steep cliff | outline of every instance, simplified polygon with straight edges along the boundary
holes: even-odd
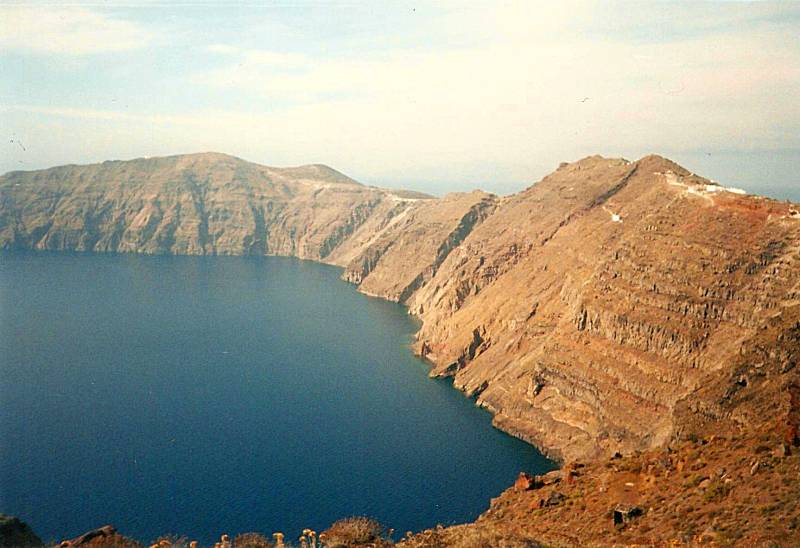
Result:
[[[473,231],[408,303],[423,321],[417,349],[434,361],[433,374],[453,376],[456,386],[478,396],[478,402],[493,411],[498,426],[531,441],[566,460],[658,446],[675,434],[687,416],[675,414],[677,404],[713,379],[727,378],[741,353],[752,346],[770,318],[800,305],[800,222],[792,205],[723,189],[662,158],[651,156],[632,163],[595,157],[564,166],[533,187],[500,203],[491,217]]]
[[[432,363],[433,375],[446,376],[494,414],[496,425],[565,460],[651,449],[687,432],[709,428],[708,421],[724,421],[728,430],[746,429],[753,419],[742,378],[760,379],[750,357],[779,342],[792,327],[777,321],[800,308],[800,216],[797,206],[725,189],[655,155],[633,162],[594,156],[565,165],[523,192],[505,198],[477,192],[440,198],[364,186],[323,165],[281,169],[257,165],[226,155],[209,153],[10,173],[0,178],[0,247],[153,253],[291,255],[343,266],[345,278],[366,293],[405,303],[423,322],[415,348]],[[777,401],[788,397],[796,370],[790,366],[763,396]]]
[[[670,411],[675,429],[670,438],[657,448],[568,463],[561,469],[536,478],[521,474],[515,485],[493,500],[489,508],[475,523],[424,531],[397,544],[405,548],[425,548],[472,545],[601,547],[614,546],[694,546],[800,547],[800,377],[797,366],[800,356],[800,311],[794,290],[790,290],[776,308],[766,314],[753,336],[733,344],[731,360],[697,374],[702,377],[696,389],[677,401]],[[780,258],[769,270],[779,278],[785,264]],[[755,262],[744,268],[754,270]]]
[[[318,260],[323,259],[369,217],[391,216],[400,213],[395,197],[389,192],[364,186],[325,166],[314,165],[297,168],[279,169],[256,165],[227,155],[208,153],[171,157],[108,162],[99,165],[59,167],[38,172],[11,172],[0,180],[0,245],[7,248],[19,247],[39,249],[191,254],[262,254],[289,255]]]

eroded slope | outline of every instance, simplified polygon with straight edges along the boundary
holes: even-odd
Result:
[[[695,390],[710,375],[719,377],[771,316],[796,303],[800,273],[800,224],[789,204],[725,192],[663,158],[648,157],[634,163],[593,157],[563,167],[529,190],[507,199],[445,262],[431,281],[408,302],[424,321],[417,349],[434,362],[433,374],[453,376],[456,386],[479,395],[478,402],[494,412],[496,424],[566,459],[655,447],[667,440],[678,425],[673,414],[677,402]]]
[[[206,153],[84,166],[68,166],[33,172],[12,172],[0,178],[0,246],[38,249],[190,254],[260,254],[289,255],[318,260],[324,259],[346,238],[370,217],[390,216],[397,213],[389,192],[361,185],[326,166],[317,165],[280,169],[253,164],[231,156],[213,153]]]
[[[649,156],[635,162],[596,156],[565,165],[525,191],[503,198],[480,192],[450,195],[440,199],[364,186],[323,165],[281,169],[257,165],[229,156],[212,153],[11,173],[0,178],[0,247],[155,253],[291,255],[344,266],[344,278],[358,285],[363,292],[406,303],[423,321],[415,349],[432,362],[432,375],[452,376],[456,385],[494,413],[497,425],[566,460],[658,447],[697,421],[691,412],[714,413],[715,383],[740,374],[739,356],[763,342],[765,322],[800,303],[800,214],[795,206],[722,188],[659,156]]]

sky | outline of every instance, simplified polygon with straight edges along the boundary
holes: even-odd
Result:
[[[67,164],[206,151],[224,152],[270,166],[325,163],[364,183],[440,194],[481,188],[504,195],[525,188],[564,162],[595,154],[633,159],[656,152],[723,184],[800,202],[800,2],[442,2],[185,2],[111,1],[48,3],[0,1],[0,168],[0,172]]]

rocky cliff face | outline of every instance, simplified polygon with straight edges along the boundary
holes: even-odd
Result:
[[[452,376],[456,385],[494,413],[496,425],[566,460],[651,448],[699,425],[700,415],[734,428],[746,428],[752,414],[737,402],[761,383],[740,386],[743,377],[759,380],[754,361],[771,359],[769,349],[793,328],[782,320],[800,311],[800,214],[796,206],[725,189],[661,157],[649,156],[635,162],[592,157],[563,166],[526,191],[503,198],[480,192],[450,195],[440,199],[364,186],[323,165],[277,170],[214,153],[9,173],[0,179],[0,247],[153,253],[290,255],[339,265],[345,268],[343,277],[367,293],[407,304],[423,321],[415,349],[432,362],[432,375]],[[789,366],[770,389],[774,401],[788,398],[796,370]]]
[[[322,261],[369,217],[389,217],[401,213],[406,202],[390,192],[364,186],[325,166],[315,165],[285,169],[268,168],[221,154],[208,153],[81,166],[67,166],[34,172],[11,172],[0,179],[0,246],[38,249],[190,254],[259,254],[290,255]]]

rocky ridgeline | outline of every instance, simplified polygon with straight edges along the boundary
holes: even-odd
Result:
[[[676,411],[680,402],[697,400],[695,407],[704,405],[702,389],[715,379],[727,381],[734,363],[753,346],[771,318],[785,318],[800,305],[797,294],[800,283],[800,229],[790,204],[723,191],[703,192],[709,182],[662,158],[651,156],[632,163],[595,157],[564,166],[528,190],[504,200],[442,265],[435,276],[408,301],[423,321],[416,348],[434,362],[433,374],[454,376],[455,386],[478,396],[478,402],[494,412],[496,425],[532,442],[566,461],[658,447],[674,437],[689,417]]]
[[[0,246],[47,250],[190,254],[257,254],[290,255],[317,260],[323,259],[368,218],[397,212],[390,193],[361,185],[324,165],[282,169],[259,166],[230,156],[209,153],[82,166],[64,166],[36,172],[12,172],[0,178]]]
[[[656,448],[698,424],[698,409],[711,421],[759,414],[745,410],[768,385],[773,401],[785,399],[797,370],[783,371],[780,383],[737,385],[743,357],[782,338],[791,326],[779,323],[800,307],[800,221],[797,206],[724,189],[663,158],[651,155],[635,162],[596,156],[565,165],[525,191],[504,198],[477,191],[438,198],[362,185],[327,167],[318,165],[280,169],[257,165],[226,155],[209,153],[9,173],[0,178],[0,248],[110,252],[289,255],[343,266],[345,278],[366,293],[405,303],[423,322],[414,348],[431,362],[433,375],[453,377],[454,383],[494,414],[497,426],[539,446],[552,456],[567,461]],[[736,412],[717,401],[732,384],[736,386]],[[728,420],[729,428],[747,429],[755,424]],[[767,353],[764,363],[785,359]]]

